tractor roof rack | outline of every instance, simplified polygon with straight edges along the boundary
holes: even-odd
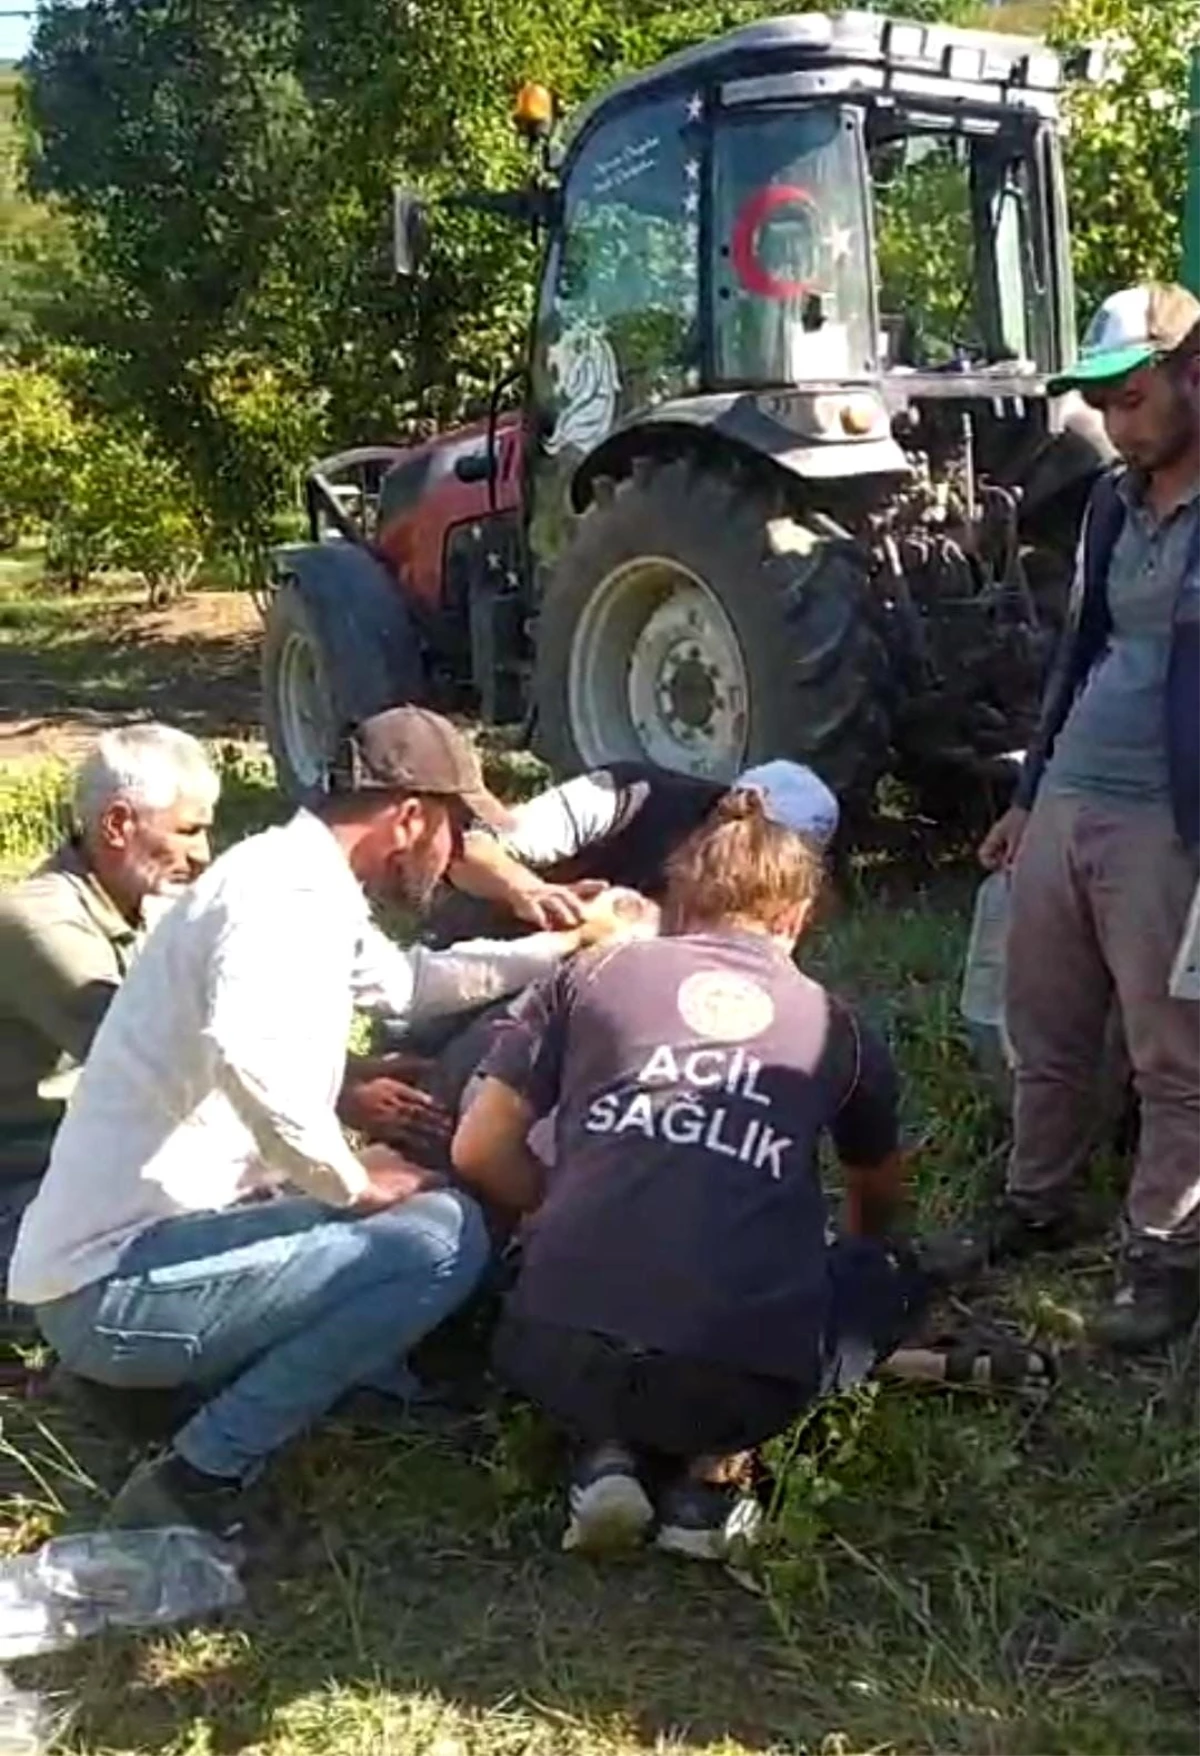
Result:
[[[569,140],[575,142],[597,116],[666,87],[717,87],[723,105],[840,95],[966,105],[1009,113],[1024,112],[1051,118],[1057,116],[1059,92],[1068,79],[1100,75],[1094,51],[1080,57],[1063,56],[1037,39],[884,17],[873,13],[850,11],[785,16],[754,23],[677,53],[645,71],[628,76],[576,113],[569,130]]]

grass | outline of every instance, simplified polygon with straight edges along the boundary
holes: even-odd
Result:
[[[1112,1366],[1073,1343],[1082,1315],[1107,1292],[1109,1263],[1099,1244],[1063,1266],[1037,1265],[981,1291],[976,1318],[1062,1349],[1056,1390],[1041,1400],[877,1387],[833,1403],[774,1446],[780,1481],[771,1538],[754,1594],[698,1569],[653,1558],[606,1570],[558,1555],[558,1457],[546,1431],[525,1409],[494,1409],[468,1445],[422,1432],[373,1439],[331,1429],[312,1438],[281,1464],[276,1488],[302,1535],[271,1573],[252,1580],[246,1612],[220,1627],[103,1640],[14,1671],[63,1710],[63,1749],[112,1756],[630,1756],[634,1754],[838,1756],[963,1752],[987,1756],[1171,1756],[1197,1747],[1195,1362],[1186,1349],[1144,1365]],[[1005,1121],[971,1064],[953,1004],[972,879],[964,872],[877,865],[864,872],[810,946],[809,965],[856,1000],[887,1030],[904,1068],[921,1218],[944,1225],[968,1214],[1001,1173]],[[0,1492],[7,1493],[8,1545],[26,1547],[55,1529],[93,1525],[124,1461],[45,1404],[0,1402]],[[64,773],[28,766],[0,781],[0,866],[12,874],[52,841]],[[261,755],[225,744],[222,832],[226,841],[276,817],[281,807]],[[495,751],[493,765],[526,791],[534,772]],[[1113,1166],[1093,1194],[1114,1207]]]

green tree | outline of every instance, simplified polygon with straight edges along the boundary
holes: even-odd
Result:
[[[1200,35],[1200,0],[1074,0],[1059,0],[1051,20],[1050,39],[1063,46],[1104,40],[1112,54],[1114,64],[1098,84],[1078,86],[1070,102],[1072,126],[1067,153],[1075,263],[1081,311],[1087,316],[1111,290],[1149,278],[1176,279],[1178,272],[1188,146],[1187,69],[1189,50]]]
[[[238,0],[47,0],[31,54],[29,110],[37,141],[32,184],[67,204],[80,242],[80,274],[58,309],[59,332],[91,351],[93,394],[120,411],[135,411],[189,475],[218,532],[252,575],[308,454],[355,440],[411,436],[471,412],[490,382],[523,359],[536,252],[516,228],[476,212],[441,210],[421,286],[397,283],[389,268],[390,185],[398,179],[433,197],[456,189],[516,187],[529,170],[508,118],[512,93],[525,77],[550,83],[568,109],[623,71],[778,7],[762,0],[691,0],[680,9],[662,0],[422,0]],[[940,17],[963,10],[956,0],[915,0],[905,10]]]
[[[66,481],[74,466],[79,440],[78,424],[68,394],[58,379],[48,372],[13,362],[0,362],[0,543],[11,544],[30,528],[45,525],[53,516]]]
[[[25,165],[28,137],[20,103],[21,79],[15,70],[0,69],[0,351],[29,353],[36,352],[40,312],[73,259],[72,237],[64,216],[49,205],[32,201],[26,184]]]
[[[29,111],[38,142],[31,178],[34,189],[61,197],[77,218],[82,269],[56,313],[60,331],[92,353],[94,394],[118,412],[138,414],[167,454],[185,468],[221,536],[234,541],[250,572],[273,537],[275,512],[310,444],[319,403],[307,387],[314,377],[302,346],[307,317],[295,293],[292,258],[306,241],[303,230],[314,159],[314,115],[296,73],[295,9],[265,0],[243,6],[224,0],[95,0],[85,7],[55,3],[42,12],[30,62]],[[260,424],[249,443],[245,413],[230,377],[241,358],[292,360],[300,348],[300,366],[286,375],[294,396],[277,395],[275,443],[265,444]]]
[[[191,503],[188,484],[180,469],[155,448],[146,433],[110,417],[83,421],[76,428],[70,463],[61,476],[47,535],[47,570],[78,590],[103,568],[138,574],[144,579],[152,602],[162,602],[192,584],[204,555],[204,524]]]

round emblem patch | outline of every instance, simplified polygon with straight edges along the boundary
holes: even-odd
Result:
[[[775,1014],[774,1004],[769,992],[747,977],[731,972],[701,971],[687,977],[678,989],[677,1004],[682,1019],[697,1034],[712,1040],[738,1042],[760,1035],[772,1024]]]

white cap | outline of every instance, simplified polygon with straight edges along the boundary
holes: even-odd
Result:
[[[762,796],[765,814],[769,820],[782,827],[809,838],[823,848],[831,841],[838,827],[840,811],[836,796],[810,767],[782,759],[777,759],[754,767],[744,772],[735,783],[737,789],[754,789]]]

